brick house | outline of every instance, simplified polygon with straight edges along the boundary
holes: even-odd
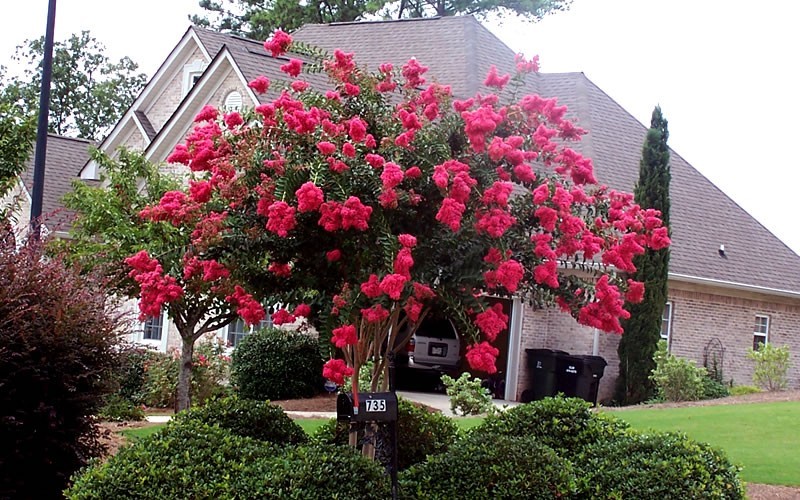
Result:
[[[739,384],[751,384],[752,364],[746,357],[747,349],[762,341],[791,347],[790,386],[800,388],[800,257],[791,250],[673,151],[671,192],[673,244],[669,279],[669,300],[664,315],[662,333],[673,353],[703,363],[715,359],[722,364],[724,378]],[[284,79],[278,68],[286,59],[268,57],[260,42],[192,27],[188,29],[134,103],[102,143],[99,148],[110,153],[122,146],[142,149],[150,161],[162,162],[191,129],[193,117],[206,103],[231,109],[256,106],[260,99],[245,84],[262,73],[274,81]],[[489,66],[494,63],[500,72],[512,71],[514,52],[471,16],[395,21],[306,25],[294,34],[295,39],[329,50],[336,48],[356,52],[356,60],[374,69],[383,61],[400,65],[413,56],[430,69],[426,77],[452,85],[454,96],[465,97],[484,90],[482,83]],[[524,91],[557,98],[569,107],[571,117],[590,132],[575,148],[594,160],[596,178],[615,189],[631,191],[637,179],[639,159],[647,129],[581,73],[532,74]],[[506,375],[506,399],[518,399],[530,380],[525,358],[525,348],[557,348],[576,354],[599,354],[610,363],[600,385],[600,400],[610,396],[618,368],[618,337],[580,326],[570,317],[554,309],[536,310],[517,299],[507,304],[512,311],[508,338],[499,362]],[[134,338],[162,348],[179,344],[176,331],[163,318],[149,321]],[[72,170],[83,179],[97,179],[97,166],[84,160]],[[247,333],[240,322],[219,335],[234,340]],[[321,75],[306,75],[315,88],[326,89],[327,83]],[[48,153],[48,166],[59,159]]]

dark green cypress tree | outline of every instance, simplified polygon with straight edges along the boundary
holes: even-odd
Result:
[[[624,332],[618,348],[620,362],[615,399],[622,404],[636,404],[651,398],[654,393],[654,383],[648,378],[655,365],[653,358],[660,336],[663,311],[666,303],[669,256],[669,248],[658,250],[648,250],[634,260],[637,270],[631,278],[645,284],[644,302],[629,305],[630,318],[623,323]],[[665,226],[669,227],[669,215],[670,205],[669,188],[671,176],[669,164],[670,154],[667,143],[668,137],[667,121],[663,116],[658,105],[653,111],[650,128],[647,134],[640,163],[639,179],[634,192],[636,202],[642,207],[660,210]]]

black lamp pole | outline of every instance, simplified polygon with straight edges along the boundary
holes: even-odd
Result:
[[[50,92],[52,73],[52,57],[54,41],[54,28],[55,22],[56,0],[49,0],[42,72],[38,124],[36,143],[30,219],[31,235],[32,240],[39,240],[40,236],[45,169],[48,123],[50,104]]]

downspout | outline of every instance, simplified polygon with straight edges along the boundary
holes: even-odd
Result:
[[[509,344],[506,375],[505,392],[504,397],[506,400],[515,401],[517,392],[520,354],[522,337],[522,320],[524,312],[524,308],[522,300],[517,297],[512,300],[511,322],[509,328]]]
[[[599,355],[600,331],[596,328],[594,328],[593,331],[593,340],[592,355],[596,356],[600,356]]]

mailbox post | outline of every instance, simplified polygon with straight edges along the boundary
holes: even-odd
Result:
[[[354,404],[352,393],[341,393],[337,398],[337,420],[341,422],[348,422],[352,425],[363,425],[369,423],[383,424],[388,426],[391,438],[391,453],[392,457],[390,471],[392,487],[392,499],[396,500],[398,496],[398,484],[397,480],[398,468],[398,428],[397,424],[398,416],[398,401],[395,389],[395,378],[394,353],[389,353],[389,386],[390,392],[359,393],[359,403],[357,408]]]

